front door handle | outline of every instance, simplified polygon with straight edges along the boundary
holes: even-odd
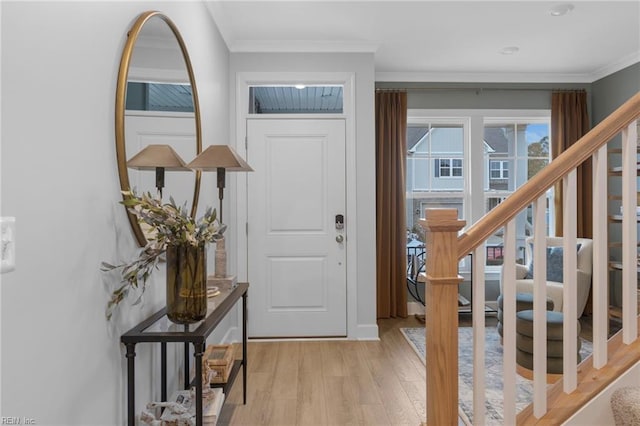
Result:
[[[344,239],[343,235],[338,235],[336,236],[336,240],[338,243],[342,243],[344,240]]]

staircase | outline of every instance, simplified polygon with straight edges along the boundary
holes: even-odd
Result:
[[[534,266],[539,273],[534,273],[534,318],[533,403],[516,413],[515,287],[503,284],[503,366],[504,424],[562,424],[625,372],[640,361],[637,273],[637,220],[638,130],[640,115],[640,91],[494,209],[459,235],[466,222],[458,220],[456,210],[427,209],[421,224],[426,232],[426,260],[427,282],[425,287],[426,307],[426,343],[427,425],[458,425],[458,346],[457,288],[461,279],[458,274],[458,261],[473,252],[474,270],[483,271],[485,263],[484,245],[486,240],[500,228],[504,228],[504,258],[503,283],[513,282],[516,275],[515,216],[532,204],[534,212]],[[546,192],[558,181],[563,181],[564,273],[563,298],[563,378],[548,387],[546,371],[546,220]],[[593,165],[593,273],[592,278],[593,354],[577,365],[577,348],[576,268],[570,267],[576,264],[576,168],[590,157]],[[609,339],[608,330],[610,313],[608,299],[609,253],[608,228],[611,218],[607,210],[609,169],[608,164],[608,144],[620,134],[622,164],[618,171],[622,179],[621,212],[619,216],[622,232],[620,271],[622,275],[622,329]],[[474,384],[474,424],[484,424],[485,402],[484,369],[484,273],[474,274],[473,284]]]

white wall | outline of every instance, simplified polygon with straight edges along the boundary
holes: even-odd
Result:
[[[611,406],[611,397],[615,390],[625,387],[632,386],[637,386],[640,382],[640,362],[632,367],[613,383],[607,387],[597,396],[590,401],[585,406],[566,421],[563,425],[570,426],[591,426],[612,425],[616,424]]]
[[[152,281],[143,306],[127,307],[108,324],[103,313],[108,296],[104,277],[99,271],[100,261],[130,258],[136,248],[123,208],[117,204],[120,197],[114,144],[114,108],[117,72],[128,29],[141,11],[156,9],[165,12],[181,30],[191,56],[200,97],[204,146],[229,137],[229,53],[204,5],[199,2],[2,2],[1,26],[2,38],[1,215],[17,217],[16,271],[1,276],[2,416],[28,416],[41,425],[112,425],[125,423],[126,366],[119,335],[165,304],[162,271]],[[147,364],[158,359],[148,345],[138,345],[137,382],[137,411],[158,392],[159,374]],[[200,208],[214,202],[214,175],[204,175]]]
[[[357,338],[377,338],[376,312],[375,233],[375,141],[374,114],[374,54],[368,53],[231,53],[231,80],[235,87],[234,79],[237,73],[262,72],[311,72],[315,73],[348,72],[355,73],[355,109],[356,191],[356,208],[355,217],[350,213],[349,223],[355,224],[357,231],[357,244],[356,264],[357,282],[355,287],[357,302],[357,312],[349,311],[348,315],[356,315],[356,329],[348,337]],[[238,100],[233,98],[235,92],[231,94],[232,110]],[[348,289],[352,287],[347,283]]]

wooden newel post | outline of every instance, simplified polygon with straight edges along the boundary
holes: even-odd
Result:
[[[457,209],[425,209],[425,219],[420,219],[420,224],[424,228],[426,237],[426,273],[425,296],[426,351],[427,425],[458,425],[458,286],[462,279],[458,274],[458,252],[457,243],[458,231],[463,228],[466,222],[458,219]]]

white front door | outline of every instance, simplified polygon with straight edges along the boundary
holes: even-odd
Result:
[[[249,119],[247,126],[247,160],[255,171],[248,174],[248,280],[250,284],[248,337],[287,337],[346,336],[346,243],[345,158],[345,122],[341,119]],[[335,226],[341,215],[344,227]]]

